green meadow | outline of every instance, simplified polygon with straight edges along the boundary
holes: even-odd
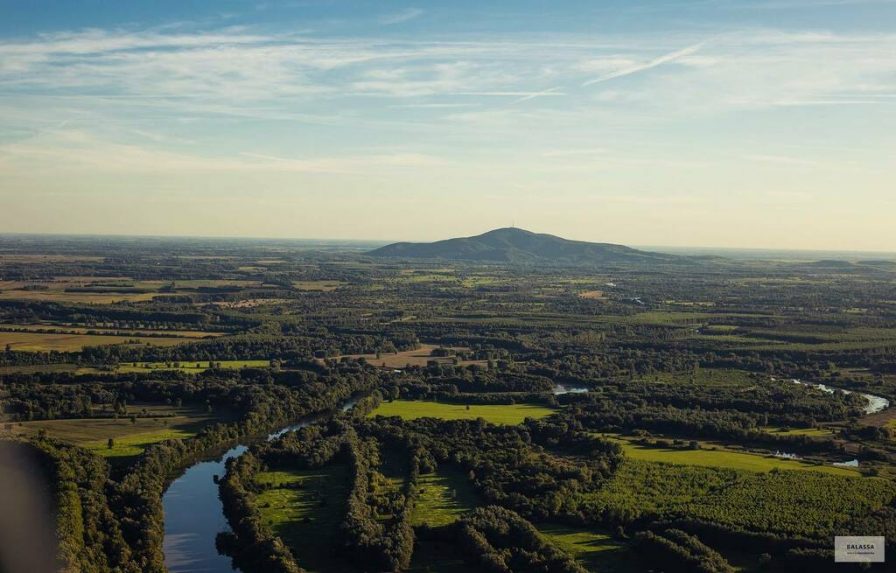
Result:
[[[143,432],[121,436],[113,439],[114,443],[112,447],[108,447],[108,439],[88,442],[82,446],[104,457],[111,458],[116,458],[136,456],[142,453],[147,446],[170,439],[182,439],[192,437],[195,432],[180,428],[170,428],[151,432]]]
[[[177,370],[185,372],[201,372],[210,368],[212,364],[208,361],[186,361],[184,362],[153,362],[121,363],[118,367],[118,372],[129,373],[139,373],[150,372],[160,370]],[[257,368],[266,368],[270,366],[270,360],[225,360],[221,361],[214,361],[214,367],[224,369]]]
[[[538,529],[546,539],[576,559],[589,571],[618,572],[636,571],[629,562],[633,556],[628,552],[628,545],[614,538],[609,534],[597,530],[581,528],[560,524],[546,524],[537,524]]]
[[[147,409],[155,416],[135,417],[132,421],[129,416],[94,418],[66,419],[25,422],[13,426],[13,432],[32,435],[44,430],[48,435],[91,450],[99,455],[109,458],[119,458],[139,455],[149,445],[170,439],[180,439],[192,437],[206,425],[215,421],[215,417],[203,412],[186,408],[157,408],[151,407]],[[114,440],[110,449],[108,439]]]
[[[555,410],[547,407],[529,404],[495,405],[474,405],[450,404],[427,401],[397,400],[383,403],[370,415],[397,416],[407,420],[429,417],[450,420],[473,420],[481,418],[493,424],[515,425],[521,423],[527,418],[539,419],[553,414]]]
[[[766,472],[774,470],[812,471],[835,475],[856,477],[860,475],[857,470],[829,465],[821,465],[765,455],[732,450],[722,446],[702,444],[700,449],[659,447],[637,444],[630,438],[608,435],[602,436],[622,444],[626,458],[640,461],[731,469],[754,472]]]
[[[340,563],[334,561],[332,552],[345,511],[345,505],[350,485],[350,472],[345,465],[338,464],[312,470],[292,470],[260,472],[255,481],[263,490],[257,495],[255,505],[259,509],[262,519],[289,547],[302,567],[312,571],[341,571]]]
[[[417,494],[411,516],[411,523],[415,526],[426,524],[432,526],[442,526],[453,522],[463,513],[472,509],[476,506],[476,496],[464,474],[459,470],[449,467],[440,467],[437,472],[420,475],[418,479]]]

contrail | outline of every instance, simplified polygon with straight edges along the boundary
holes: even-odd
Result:
[[[626,76],[654,68],[697,52],[705,44],[702,42],[697,44],[675,51],[660,56],[646,63],[632,66],[584,82],[581,86],[587,86],[617,78]]]

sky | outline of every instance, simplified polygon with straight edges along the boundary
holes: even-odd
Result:
[[[510,225],[575,239],[641,245],[896,251],[896,0],[551,0],[418,2],[297,0],[237,1],[92,1],[0,0],[0,232],[116,234],[391,240],[429,240],[468,235]]]

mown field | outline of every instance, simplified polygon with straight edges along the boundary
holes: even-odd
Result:
[[[189,362],[151,362],[123,363],[118,365],[117,371],[125,373],[132,372],[136,372],[141,373],[162,370],[176,370],[195,373],[205,371],[212,367],[209,361]],[[270,360],[223,360],[213,362],[215,368],[228,369],[253,368],[266,368],[270,366]]]
[[[392,353],[381,353],[379,357],[375,354],[358,354],[341,356],[336,359],[348,358],[355,359],[363,358],[372,365],[396,369],[401,369],[411,366],[426,366],[431,360],[441,364],[453,364],[453,357],[440,357],[432,356],[432,351],[439,347],[432,344],[421,344],[417,349]],[[458,365],[465,366],[472,364],[486,365],[486,361],[458,361]],[[467,350],[465,349],[453,349],[457,350]]]
[[[19,281],[0,281],[0,300],[39,301],[65,303],[107,305],[125,302],[146,302],[156,299],[163,301],[172,294],[197,292],[206,289],[226,289],[263,288],[263,282],[254,280],[229,279],[143,280],[135,280],[127,277],[59,276],[49,280]],[[333,290],[333,281],[302,281],[295,286],[296,290]]]
[[[0,349],[8,346],[11,350],[35,352],[46,352],[53,351],[68,352],[79,351],[88,346],[99,346],[136,343],[157,346],[172,346],[189,342],[189,338],[145,337],[81,334],[49,334],[29,332],[10,332],[0,331]]]
[[[783,428],[767,427],[763,430],[775,435],[801,436],[818,437],[830,437],[835,434],[832,429],[823,427],[811,428]]]
[[[208,424],[218,419],[207,413],[187,408],[162,407],[149,409],[153,417],[136,417],[132,420],[125,415],[116,419],[107,417],[32,421],[12,424],[11,432],[17,434],[36,435],[43,430],[50,436],[94,451],[100,455],[111,458],[135,456],[142,452],[148,445],[169,439],[191,437]],[[113,438],[113,447],[109,448],[108,439]]]
[[[197,433],[199,428],[167,428],[154,431],[141,432],[113,437],[114,445],[110,448],[108,444],[108,438],[84,442],[82,446],[106,458],[119,458],[137,456],[149,445],[171,439],[183,439],[192,437]],[[120,430],[116,429],[110,429],[110,433],[116,433]]]
[[[312,281],[294,281],[292,284],[296,290],[315,292],[331,292],[344,285],[345,283],[341,281],[327,280],[322,280]]]
[[[107,305],[122,302],[138,302],[149,301],[160,295],[154,292],[140,293],[79,292],[66,292],[62,290],[0,290],[0,300],[42,301],[51,302],[69,303],[100,304]]]
[[[113,335],[135,337],[150,337],[159,336],[191,338],[206,338],[220,336],[224,333],[193,330],[168,330],[146,329],[116,328],[101,326],[83,326],[75,324],[0,324],[0,332],[25,331],[52,334],[62,333],[67,334],[86,334]]]
[[[621,444],[628,459],[651,462],[730,469],[754,472],[767,472],[773,470],[812,471],[841,476],[860,476],[857,470],[829,465],[820,465],[766,455],[757,454],[730,449],[718,444],[700,443],[701,449],[690,449],[682,447],[658,447],[638,444],[631,438],[606,434],[602,436]]]
[[[527,404],[499,405],[470,405],[448,404],[436,402],[397,400],[383,403],[370,415],[391,416],[397,416],[407,420],[429,417],[450,420],[473,420],[482,418],[491,423],[498,424],[515,425],[521,423],[527,418],[542,418],[553,414],[556,410],[542,406]]]

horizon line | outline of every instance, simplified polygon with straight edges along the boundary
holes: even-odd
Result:
[[[0,238],[13,237],[86,238],[135,239],[209,240],[217,241],[234,240],[239,241],[272,242],[280,241],[291,242],[328,242],[365,245],[386,245],[405,242],[430,243],[448,239],[474,237],[479,235],[467,235],[431,240],[325,238],[305,237],[269,237],[238,235],[125,234],[113,233],[41,232],[12,232],[0,231]],[[824,248],[774,247],[745,246],[669,245],[652,245],[615,243],[578,239],[567,239],[558,235],[553,235],[568,240],[621,245],[643,250],[661,250],[665,249],[678,250],[734,251],[809,253],[876,254],[896,256],[896,250]],[[499,229],[512,228],[529,231],[520,227],[497,227],[479,234]],[[539,234],[553,234],[528,231]]]

